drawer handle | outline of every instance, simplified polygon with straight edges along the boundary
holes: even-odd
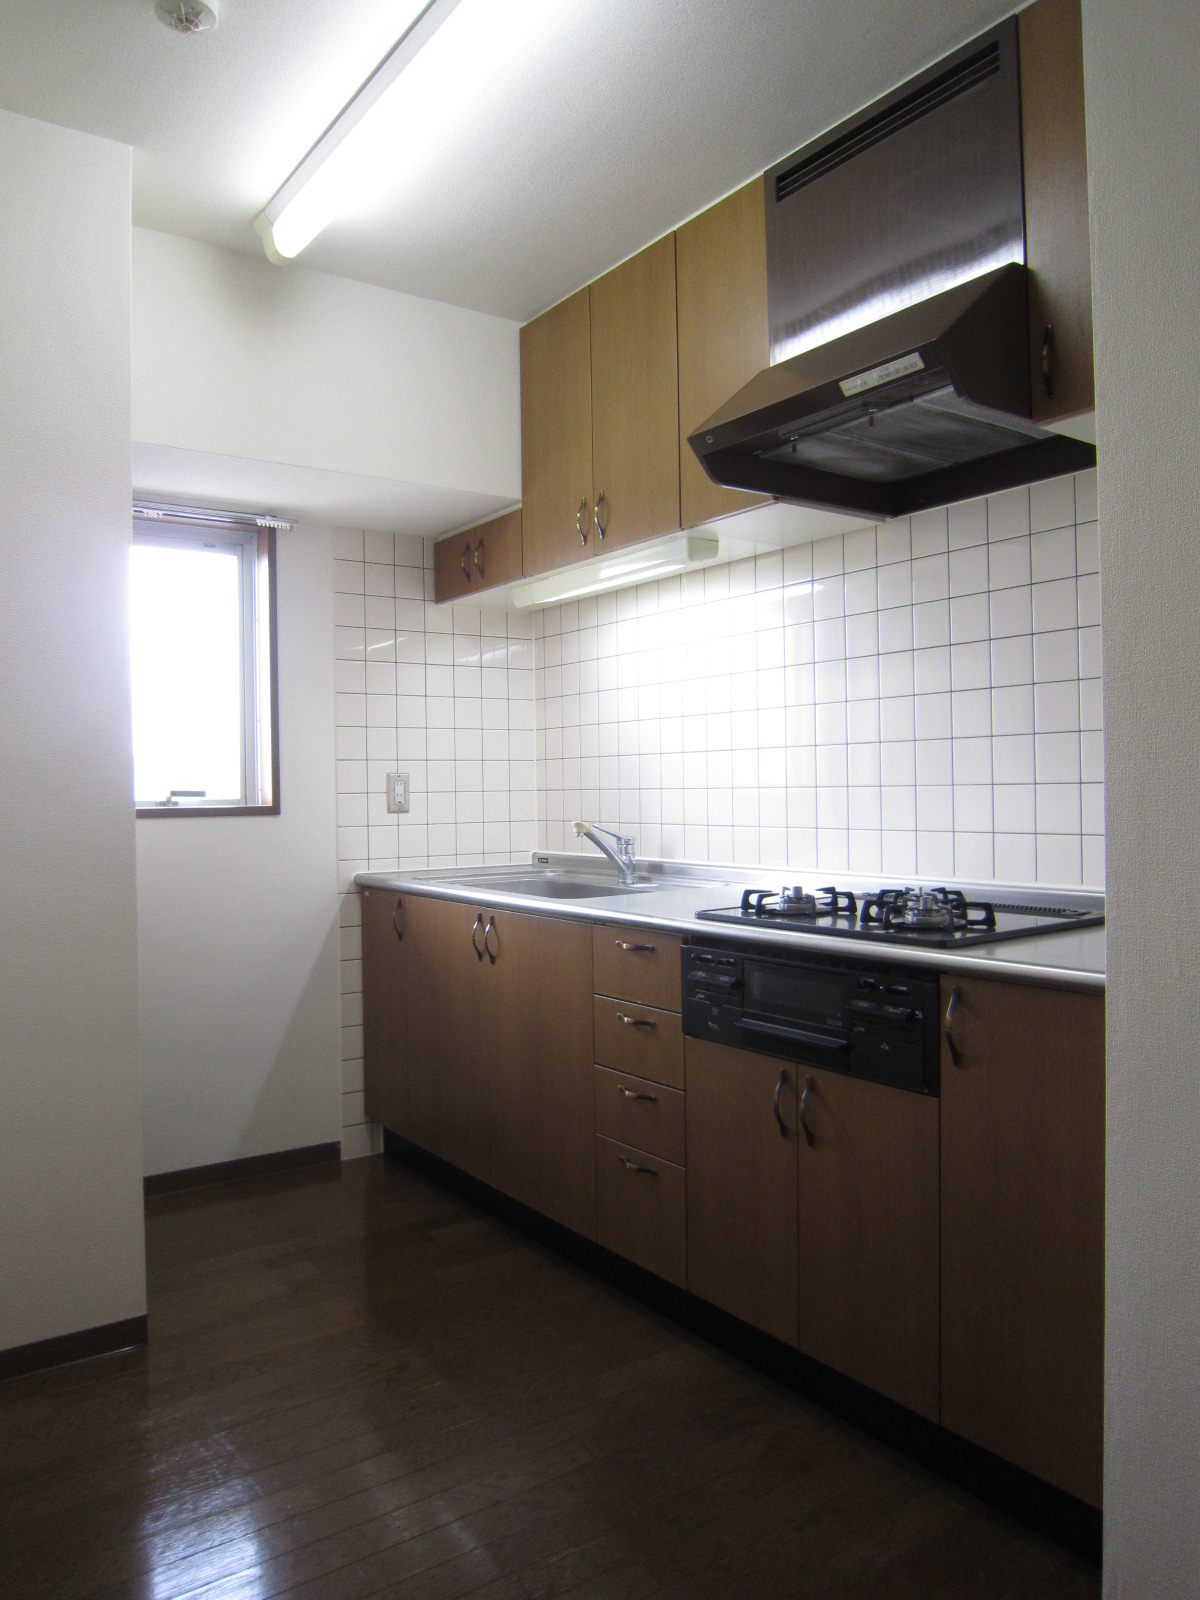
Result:
[[[654,1029],[657,1025],[654,1019],[634,1017],[618,1011],[615,1015],[617,1021],[625,1025],[638,1028]]]
[[[628,1100],[657,1104],[658,1095],[632,1090],[625,1085],[617,1084],[617,1092]]]
[[[634,953],[655,953],[655,946],[651,944],[634,943],[618,939],[614,943],[616,948],[625,952]]]
[[[398,898],[394,909],[392,921],[393,927],[399,941],[403,941],[403,928],[398,920],[403,909],[403,902],[402,898]]]
[[[957,1067],[961,1062],[961,1051],[954,1037],[953,1029],[954,1019],[960,997],[960,990],[958,986],[954,986],[951,991],[946,1009],[944,1020],[944,1034],[952,1063]]]
[[[491,934],[495,930],[497,934],[497,944],[498,942],[498,930],[495,929],[494,916],[489,916],[488,922],[484,932],[484,948],[490,964],[495,965],[497,957],[491,946],[490,939]]]
[[[475,566],[480,578],[483,579],[485,575],[484,556],[484,541],[482,537],[476,543],[474,555]]]
[[[471,545],[468,543],[463,552],[461,564],[464,577],[469,584],[471,578],[470,560],[471,554]]]
[[[480,947],[476,940],[476,934],[483,928],[483,923],[482,912],[477,913],[472,929],[471,934],[471,942],[479,962],[482,962],[484,958],[484,949]]]
[[[623,1155],[619,1155],[618,1159],[623,1168],[633,1173],[648,1175],[658,1177],[658,1169],[634,1162]]]
[[[581,545],[586,546],[587,540],[587,533],[585,522],[588,509],[588,502],[586,497],[581,501],[576,517],[576,527],[581,541]]]

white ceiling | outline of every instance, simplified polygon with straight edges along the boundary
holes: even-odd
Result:
[[[409,168],[398,151],[395,183],[367,212],[332,225],[299,259],[310,267],[524,321],[1015,8],[1012,0],[566,0],[536,43],[455,108],[441,137]],[[220,22],[213,33],[181,37],[158,22],[152,0],[0,0],[0,106],[132,144],[135,223],[251,252],[261,250],[251,220],[392,43],[413,10],[411,0],[211,0]]]

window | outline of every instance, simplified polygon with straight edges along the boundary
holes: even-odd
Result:
[[[130,623],[135,807],[139,816],[224,815],[279,811],[274,552],[275,528],[289,526],[270,519],[183,508],[135,506],[130,568]]]

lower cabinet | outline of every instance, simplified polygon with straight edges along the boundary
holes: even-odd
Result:
[[[688,1290],[794,1347],[797,1343],[797,1122],[796,1069],[793,1064],[689,1037],[685,1042],[687,1114],[687,1246]]]
[[[939,1414],[939,1107],[934,1098],[833,1073],[798,1068],[808,1134],[797,1140],[799,1175],[799,1345],[806,1354],[935,1421]]]
[[[586,924],[407,895],[405,924],[408,1037],[408,1137],[424,1148],[589,1238],[595,1234],[591,1036],[591,932]]]
[[[361,893],[364,1051],[364,1097],[367,1116],[404,1135],[408,1129],[408,1106],[406,969],[405,921],[409,897],[382,890],[365,890]]]
[[[942,1302],[942,1423],[946,1427],[1096,1507],[1101,1501],[1103,1374],[1104,1134],[1104,1006],[1102,997],[985,980],[943,978],[942,1001],[948,1020],[941,1065]]]
[[[685,1168],[644,1150],[598,1135],[596,1139],[597,1241],[620,1256],[683,1288],[686,1282],[686,1219]]]

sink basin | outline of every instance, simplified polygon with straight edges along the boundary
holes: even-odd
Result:
[[[612,880],[570,876],[554,871],[518,873],[498,873],[453,879],[457,886],[494,892],[501,892],[550,899],[577,899],[601,897],[638,891],[652,886],[649,882],[626,886]]]

